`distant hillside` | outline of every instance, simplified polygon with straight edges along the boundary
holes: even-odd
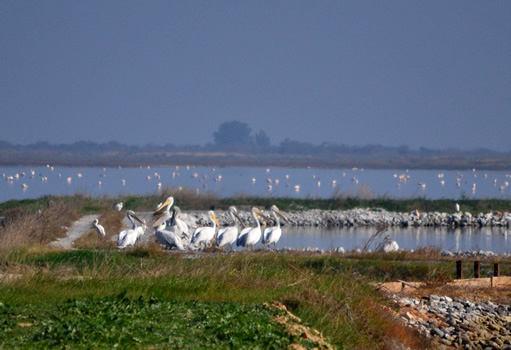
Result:
[[[405,146],[397,147],[387,147],[378,145],[352,146],[329,144],[314,145],[286,140],[278,146],[264,145],[231,145],[224,147],[210,144],[203,146],[176,146],[172,145],[158,146],[151,145],[141,146],[129,146],[114,142],[99,144],[91,142],[80,142],[69,144],[51,144],[43,142],[29,145],[17,145],[0,141],[0,165],[39,165],[54,164],[62,166],[122,166],[126,167],[143,166],[199,165],[220,167],[225,166],[283,166],[287,167],[364,168],[461,169],[477,168],[478,169],[511,170],[511,152],[505,153],[482,149],[480,150],[464,151],[454,149],[444,150],[421,149],[413,150]]]

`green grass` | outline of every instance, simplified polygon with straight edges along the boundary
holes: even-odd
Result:
[[[16,305],[0,304],[0,332],[1,348],[9,349],[20,348],[67,348],[72,349],[109,348],[129,348],[153,346],[164,348],[230,348],[243,349],[266,348],[282,349],[293,343],[300,343],[308,348],[313,348],[317,343],[290,335],[272,319],[283,311],[255,304],[224,302],[182,302],[140,297],[136,299],[130,299],[121,294],[113,297],[90,297],[78,300],[74,299],[36,306],[32,305]]]
[[[447,200],[430,201],[425,199],[399,200],[385,198],[367,199],[340,196],[330,199],[257,198],[240,196],[228,199],[219,199],[212,195],[198,195],[193,192],[165,189],[161,195],[94,198],[86,195],[41,198],[36,200],[11,201],[0,204],[0,213],[8,224],[0,232],[0,273],[14,278],[0,280],[0,348],[99,348],[104,347],[141,348],[237,348],[246,343],[249,348],[286,348],[290,341],[307,346],[312,344],[295,339],[270,321],[277,311],[263,307],[263,303],[279,301],[313,327],[322,331],[338,349],[392,348],[388,340],[393,337],[414,349],[427,346],[394,321],[379,305],[388,303],[375,290],[371,283],[400,280],[434,282],[449,280],[455,278],[455,263],[442,258],[435,249],[423,249],[414,253],[333,255],[319,255],[304,253],[247,252],[230,254],[200,254],[191,259],[188,255],[165,254],[155,245],[120,252],[116,250],[79,249],[70,251],[49,251],[46,244],[62,233],[63,228],[85,213],[102,213],[103,224],[116,233],[122,214],[113,211],[114,203],[122,199],[126,208],[141,211],[152,210],[169,195],[174,195],[182,210],[207,209],[213,204],[219,211],[231,205],[269,207],[274,203],[283,210],[377,208],[399,211],[435,211],[453,212],[455,201]],[[479,212],[510,210],[511,201],[463,199],[459,202],[464,211]],[[231,322],[238,319],[247,325],[241,331]],[[465,276],[470,278],[473,268],[465,261]],[[511,274],[510,267],[502,265],[502,275]],[[197,318],[195,323],[185,316],[188,311]],[[482,266],[482,271],[491,270],[491,261]],[[151,324],[151,331],[140,332],[146,324]]]
[[[454,204],[458,202],[464,212],[470,212],[474,214],[492,211],[511,211],[511,200],[491,199],[483,199],[475,200],[464,198],[457,200],[444,199],[430,200],[425,198],[401,199],[390,198],[386,196],[366,199],[355,196],[337,195],[329,199],[311,198],[302,199],[290,198],[274,198],[247,196],[243,195],[220,199],[212,193],[204,194],[197,194],[193,191],[188,189],[178,190],[174,188],[165,188],[160,195],[136,196],[126,196],[119,198],[104,197],[98,198],[82,194],[71,196],[47,196],[34,200],[12,200],[0,204],[0,215],[8,216],[17,215],[21,212],[35,212],[46,208],[49,201],[66,205],[74,208],[82,214],[92,213],[111,210],[116,202],[120,200],[124,202],[124,208],[139,211],[153,211],[156,203],[162,202],[172,194],[182,210],[207,210],[212,206],[219,210],[225,210],[232,205],[248,208],[254,206],[263,207],[268,209],[274,204],[284,211],[291,211],[312,209],[331,210],[348,210],[358,208],[380,208],[395,212],[410,212],[416,210],[423,212],[439,212],[454,213]]]
[[[27,251],[1,258],[4,273],[20,273],[22,277],[0,285],[0,301],[3,305],[4,330],[0,334],[0,344],[8,344],[15,339],[28,348],[36,338],[48,347],[61,346],[57,341],[63,337],[72,348],[93,347],[100,343],[130,347],[134,344],[148,344],[166,347],[203,348],[202,338],[221,348],[238,348],[237,341],[243,338],[249,348],[268,348],[270,343],[276,348],[286,348],[284,339],[260,334],[252,343],[246,340],[268,326],[268,311],[261,306],[265,302],[280,301],[308,324],[322,331],[337,348],[355,349],[372,347],[384,349],[389,334],[400,328],[377,305],[386,303],[382,296],[375,294],[371,282],[406,278],[412,280],[429,278],[435,269],[450,276],[456,270],[452,263],[409,262],[396,260],[366,260],[302,254],[248,253],[238,254],[217,254],[192,259],[177,255],[154,255],[150,250],[144,254],[139,250],[128,252],[80,250],[65,252],[31,253]],[[197,326],[207,334],[197,335],[196,343],[186,343],[192,334],[182,323],[182,317],[176,320],[171,315],[189,308],[193,314],[206,310]],[[163,323],[162,329],[175,329],[174,344],[169,344],[169,337],[156,337],[150,332],[139,334],[133,330],[146,318]],[[235,325],[228,323],[230,318],[242,320],[245,316],[255,322],[249,335],[234,332]],[[124,326],[109,330],[105,323],[112,315],[98,311],[107,309],[110,304],[113,310],[126,310],[116,315]],[[160,308],[150,316],[153,301],[164,309],[173,309],[167,316],[160,315]],[[217,322],[209,323],[211,318],[226,321],[220,328],[215,328]],[[23,315],[29,317],[11,319],[4,315]],[[20,322],[33,324],[28,327],[12,326]],[[276,330],[267,330],[272,334],[281,334]]]

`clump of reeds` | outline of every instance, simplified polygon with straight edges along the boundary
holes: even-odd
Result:
[[[61,203],[53,203],[46,208],[41,209],[36,212],[30,212],[26,211],[22,208],[13,208],[6,213],[4,225],[0,230],[0,250],[8,250],[15,249],[26,246],[37,245],[42,246],[64,235],[68,227],[79,216],[75,208]]]

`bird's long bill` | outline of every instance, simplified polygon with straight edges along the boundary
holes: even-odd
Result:
[[[265,219],[267,223],[268,222],[272,222],[273,224],[274,220],[261,213],[260,211],[257,211],[255,214]]]
[[[166,216],[162,215],[160,217],[156,219],[156,220],[152,225],[153,228],[157,228],[161,223],[164,219],[165,217]]]
[[[159,212],[168,205],[171,203],[169,202],[171,201],[167,200],[159,206],[153,214],[153,215],[157,215],[158,211]]]
[[[244,228],[246,227],[242,220],[241,219],[238,215],[237,213],[233,212],[234,217],[235,216],[242,226]]]
[[[144,225],[146,225],[146,222],[144,221],[139,218],[134,214],[131,215],[131,216],[140,223]]]
[[[284,221],[289,224],[291,222],[279,211],[275,211],[276,214]]]
[[[212,215],[211,219],[214,221],[217,227],[219,226],[219,224],[215,215]]]

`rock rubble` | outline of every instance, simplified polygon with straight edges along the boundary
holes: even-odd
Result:
[[[439,227],[443,226],[448,227],[483,227],[490,226],[511,227],[511,213],[507,212],[503,213],[499,212],[481,213],[473,215],[469,213],[456,213],[452,214],[435,212],[422,213],[415,211],[408,213],[390,212],[383,209],[355,209],[346,211],[332,210],[334,211],[313,209],[313,210],[286,212],[286,216],[293,226],[316,227],[322,226],[327,227],[354,227],[375,226],[383,224],[394,227]],[[199,225],[207,222],[207,217],[205,212],[193,211],[188,214],[194,216]],[[221,225],[230,224],[231,218],[225,213],[218,211],[216,213]],[[239,215],[243,222],[247,224],[251,224],[252,219],[249,212],[239,211]]]
[[[393,294],[392,298],[400,307],[397,317],[411,328],[441,344],[464,349],[511,349],[511,305],[496,305],[489,301],[479,302],[473,302],[455,297],[431,295],[427,297],[417,298],[401,297]]]

